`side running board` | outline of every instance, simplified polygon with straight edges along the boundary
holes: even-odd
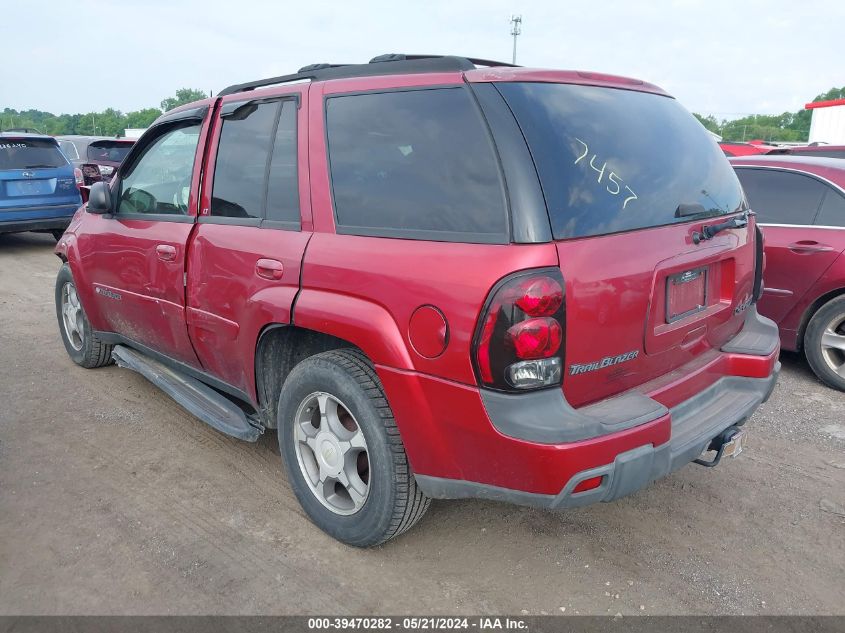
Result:
[[[190,413],[219,431],[236,438],[251,442],[255,442],[265,429],[256,422],[252,422],[236,404],[210,387],[191,377],[176,371],[151,358],[122,345],[116,345],[112,352],[112,356],[118,366],[130,369],[139,373],[170,396]]]

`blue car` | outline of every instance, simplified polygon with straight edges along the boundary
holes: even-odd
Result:
[[[77,178],[73,166],[61,152],[57,141],[53,137],[37,134],[0,132],[0,234],[25,231],[51,232],[58,241],[82,201],[79,186],[82,177]]]

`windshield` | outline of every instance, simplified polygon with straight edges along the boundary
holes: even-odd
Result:
[[[60,151],[56,142],[48,139],[26,139],[0,138],[0,170],[10,170],[60,167],[67,164],[67,161]]]
[[[88,160],[92,162],[98,162],[103,161],[120,163],[130,151],[133,145],[132,143],[113,141],[97,141],[89,145],[87,152]]]
[[[626,90],[565,84],[508,82],[496,84],[519,122],[537,167],[556,239],[605,234],[688,221],[693,217],[723,215],[741,210],[743,203],[741,187],[725,156],[703,126],[674,99],[654,94]]]

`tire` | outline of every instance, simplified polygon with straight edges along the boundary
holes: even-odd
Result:
[[[840,296],[829,301],[820,307],[810,319],[804,335],[804,352],[810,366],[818,378],[831,387],[845,391],[845,296]]]
[[[68,264],[64,263],[57,276],[55,291],[55,301],[59,330],[68,355],[76,364],[86,368],[94,368],[108,365],[113,362],[111,355],[113,346],[100,341],[94,334],[76,293],[75,284]],[[68,304],[75,308],[73,321],[75,328],[66,322],[63,306]],[[66,298],[63,300],[63,294],[71,289],[76,300],[76,304]]]
[[[54,238],[56,242],[59,242],[62,237],[63,236],[65,231],[62,229],[59,229],[55,230],[51,230],[50,232]]]
[[[279,445],[290,484],[305,512],[315,525],[339,541],[356,547],[371,547],[382,543],[408,530],[423,516],[431,501],[418,487],[411,471],[400,435],[380,381],[370,361],[356,349],[340,349],[315,355],[298,364],[289,374],[282,387],[277,416]],[[316,491],[328,488],[322,483],[324,471],[340,462],[340,469],[354,468],[350,475],[326,476],[330,496]],[[334,460],[335,439],[339,439],[336,445],[341,455],[333,461],[325,461],[326,452]],[[344,424],[337,434],[330,434],[335,422]],[[304,438],[310,438],[316,449],[311,449]],[[346,444],[358,446],[344,453]],[[362,482],[366,487],[366,495],[360,492]],[[324,413],[332,408],[333,402],[335,414]],[[349,486],[339,483],[345,477]]]

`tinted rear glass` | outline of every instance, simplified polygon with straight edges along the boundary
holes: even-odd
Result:
[[[845,196],[829,187],[815,222],[816,225],[827,226],[845,227]]]
[[[812,224],[827,186],[811,177],[790,172],[768,169],[740,168],[736,171],[745,190],[750,207],[757,215],[758,223],[785,224]]]
[[[44,139],[12,139],[0,138],[0,170],[34,169],[39,168],[52,168],[66,165],[67,161],[59,149],[55,141]]]
[[[123,142],[107,141],[97,141],[88,146],[87,152],[88,160],[94,162],[99,162],[103,161],[112,162],[122,162],[125,157],[132,148],[132,144]]]
[[[736,212],[742,208],[742,190],[732,169],[721,149],[694,117],[672,98],[634,91],[562,84],[513,82],[497,84],[520,124],[537,167],[552,223],[553,235],[558,239],[604,234],[688,221],[689,217],[676,217],[679,205],[701,205],[703,211],[713,216]]]
[[[336,215],[342,233],[451,241],[482,242],[507,242],[507,219],[503,188],[492,143],[480,113],[466,88],[444,88],[334,97],[327,99],[328,144]]]

